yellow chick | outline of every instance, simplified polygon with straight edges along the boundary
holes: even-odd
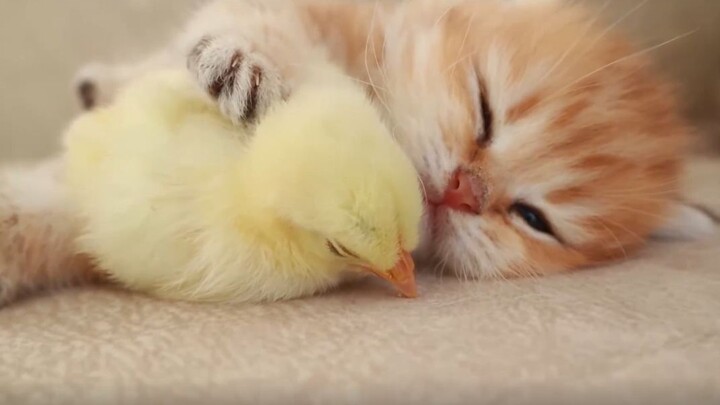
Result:
[[[415,297],[414,263],[409,253],[418,245],[422,204],[420,189],[413,166],[389,133],[362,89],[332,67],[322,67],[286,101],[273,108],[252,132],[232,125],[182,71],[156,72],[131,84],[111,107],[79,117],[65,136],[67,186],[85,227],[78,241],[80,249],[94,257],[99,267],[126,287],[168,298],[199,301],[259,302],[287,299],[319,293],[361,274],[373,274],[391,282],[404,296]]]

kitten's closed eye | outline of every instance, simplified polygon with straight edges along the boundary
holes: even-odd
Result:
[[[552,227],[542,211],[532,206],[522,202],[515,202],[510,208],[510,212],[522,218],[525,223],[533,229],[538,232],[552,236],[557,239]]]
[[[487,89],[483,84],[481,79],[477,77],[478,88],[479,112],[478,116],[479,119],[476,137],[476,144],[480,147],[484,147],[492,140],[493,132],[493,113],[488,100]]]

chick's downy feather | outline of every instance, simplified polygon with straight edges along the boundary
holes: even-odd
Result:
[[[392,139],[362,89],[333,70],[326,70],[323,82],[312,77],[288,101],[275,107],[253,131],[231,125],[182,71],[158,71],[131,84],[111,107],[79,117],[66,134],[67,185],[85,228],[78,242],[80,249],[94,257],[100,267],[129,288],[177,299],[246,302],[285,299],[322,292],[354,274],[348,268],[355,263],[385,272],[399,260],[398,252],[412,250],[417,243],[422,202],[415,173],[409,161]],[[353,253],[352,261],[337,257],[327,248],[330,241],[341,244]]]

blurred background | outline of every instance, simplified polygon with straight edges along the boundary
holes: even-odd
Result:
[[[70,84],[74,74],[80,66],[91,61],[126,61],[164,44],[193,8],[197,0],[0,0],[0,121],[0,159],[28,159],[46,156],[58,148],[60,132],[78,109]],[[679,84],[687,114],[701,130],[696,150],[706,153],[720,153],[720,0],[575,0],[594,4],[610,24],[625,16],[618,26],[630,35],[641,47],[651,47],[694,30],[691,35],[662,47],[652,52],[660,67]]]

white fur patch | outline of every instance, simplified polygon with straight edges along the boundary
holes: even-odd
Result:
[[[660,239],[681,240],[699,240],[708,238],[717,234],[718,230],[718,225],[709,215],[697,208],[684,204],[675,204],[672,211],[663,227],[655,232],[654,236]]]

